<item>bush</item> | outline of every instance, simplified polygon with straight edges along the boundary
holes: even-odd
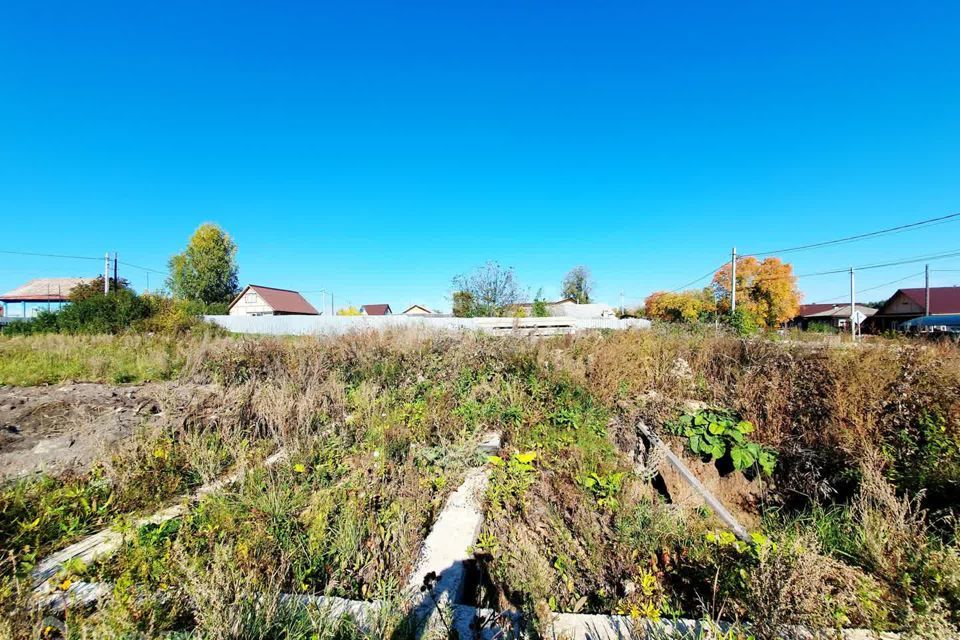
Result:
[[[148,304],[149,312],[147,316],[136,323],[134,327],[138,331],[177,335],[197,329],[203,324],[202,315],[221,315],[225,313],[227,305],[222,303],[214,303],[208,304],[198,301],[175,299],[155,294],[146,294],[141,298]]]
[[[86,284],[85,289],[78,295],[60,311],[41,311],[31,320],[18,320],[2,327],[2,333],[9,336],[53,333],[76,334],[117,334],[133,329],[139,331],[177,335],[196,328],[202,324],[201,315],[221,315],[226,313],[228,305],[223,303],[206,304],[200,301],[174,299],[156,294],[138,295],[130,289],[122,287],[107,294],[97,293]]]
[[[826,334],[837,334],[837,329],[830,324],[825,322],[810,322],[805,330],[811,333]]]
[[[750,312],[740,307],[732,315],[724,316],[724,322],[734,330],[739,336],[747,336],[755,334],[760,330],[760,326],[755,316]]]
[[[148,316],[151,310],[145,300],[129,289],[121,289],[105,295],[90,297],[82,301],[70,303],[58,313],[57,323],[60,333],[87,334],[119,333],[127,329],[135,322]]]

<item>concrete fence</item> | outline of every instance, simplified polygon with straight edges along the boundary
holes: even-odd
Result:
[[[568,317],[524,318],[465,318],[393,315],[387,316],[243,316],[207,315],[205,319],[235,333],[282,335],[339,335],[355,331],[412,328],[424,330],[479,331],[495,334],[540,336],[573,333],[578,331],[607,329],[611,330],[648,329],[651,322],[641,319],[627,319],[605,318],[589,319]]]

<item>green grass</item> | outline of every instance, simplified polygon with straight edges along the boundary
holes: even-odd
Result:
[[[44,335],[0,337],[0,384],[19,386],[53,384],[69,380],[114,383],[142,382],[152,380],[168,380],[176,377],[185,360],[184,346],[177,338],[160,336],[131,335],[127,336],[72,336],[53,334]]]

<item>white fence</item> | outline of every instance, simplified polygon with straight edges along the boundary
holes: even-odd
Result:
[[[617,330],[650,328],[650,322],[642,319],[626,319],[606,318],[590,319],[566,317],[526,318],[466,318],[392,315],[388,316],[237,316],[217,315],[204,318],[234,333],[281,335],[339,335],[355,331],[412,328],[429,330],[476,331],[498,334],[521,335],[550,335],[572,333],[579,331],[604,329]]]

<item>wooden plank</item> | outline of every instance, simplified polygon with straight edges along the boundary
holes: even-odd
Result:
[[[699,480],[673,451],[650,429],[642,421],[638,421],[637,427],[651,443],[651,447],[659,447],[672,465],[686,482],[701,496],[704,501],[720,518],[734,534],[744,542],[751,543],[752,539],[749,534],[738,521],[725,507]]]

